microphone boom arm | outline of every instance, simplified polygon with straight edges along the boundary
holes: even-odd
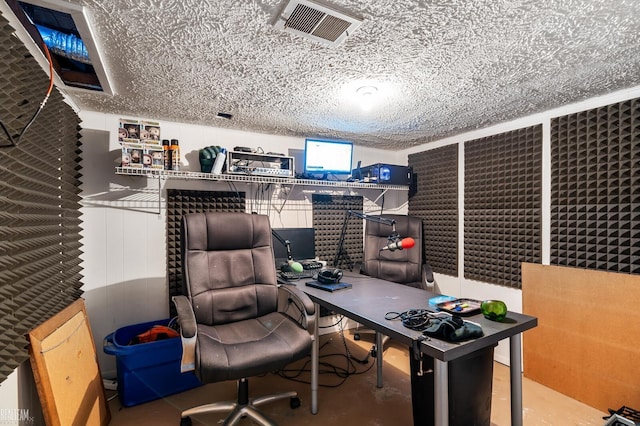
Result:
[[[284,246],[285,246],[287,253],[287,260],[293,260],[293,258],[291,252],[291,244],[289,240],[286,240],[281,237],[276,231],[272,229],[271,232],[274,237]]]
[[[396,231],[396,221],[379,215],[369,215],[363,212],[359,212],[351,210],[346,210],[345,216],[336,253],[334,259],[333,266],[337,268],[339,258],[343,251],[345,235],[349,217],[352,215],[361,219],[375,222],[391,226],[392,228],[392,236],[389,237],[389,240],[397,240],[399,236]],[[350,264],[350,269],[352,269],[352,264]]]

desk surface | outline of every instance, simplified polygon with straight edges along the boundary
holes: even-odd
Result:
[[[437,296],[437,294],[419,289],[363,275],[345,274],[343,281],[351,283],[353,288],[330,292],[305,286],[306,278],[294,283],[315,302],[337,313],[342,314],[364,325],[407,345],[411,345],[422,336],[420,332],[404,327],[400,320],[387,320],[384,315],[389,312],[401,313],[410,309],[427,309],[435,311],[428,303],[429,298]],[[509,311],[504,322],[496,322],[486,319],[482,314],[466,317],[464,319],[481,325],[484,333],[483,337],[462,342],[452,343],[433,338],[421,342],[420,351],[436,359],[447,362],[495,344],[501,340],[535,327],[537,323],[537,318]]]

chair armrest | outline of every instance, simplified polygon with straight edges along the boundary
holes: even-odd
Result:
[[[197,325],[195,315],[189,299],[185,296],[174,296],[172,299],[177,311],[181,337],[182,348],[181,371],[182,373],[195,370],[195,357],[197,338]]]
[[[278,310],[288,315],[308,331],[313,332],[315,325],[315,305],[307,295],[297,287],[289,285],[280,285],[278,288],[278,298],[279,302],[278,306]]]
[[[437,292],[435,280],[432,268],[427,262],[422,265],[422,282],[425,290],[433,292]]]

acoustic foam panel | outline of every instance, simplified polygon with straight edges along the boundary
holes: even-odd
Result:
[[[183,214],[194,213],[200,213],[209,211],[246,212],[246,196],[244,192],[202,191],[191,190],[169,189],[167,194],[167,272],[171,317],[176,316],[176,311],[171,300],[171,296],[183,294],[182,287],[181,240],[181,222]]]
[[[316,255],[319,259],[328,261],[328,265],[340,268],[350,268],[356,264],[361,264],[363,259],[363,223],[362,219],[347,214],[348,209],[361,213],[363,209],[363,198],[359,196],[339,196],[319,194],[312,194],[313,216],[313,226],[315,230],[315,239]],[[345,232],[343,248],[336,265],[334,262],[338,249],[340,237],[345,220],[347,224]]]
[[[458,144],[453,144],[444,147],[409,155],[408,163],[413,169],[414,177],[416,181],[417,192],[409,198],[408,215],[423,218],[424,245],[423,252],[427,263],[432,267],[433,271],[452,276],[458,276]]]
[[[517,288],[521,287],[521,262],[541,263],[541,217],[542,125],[537,125],[466,142],[465,147],[464,240],[464,273],[466,278]]]
[[[551,264],[614,272],[640,274],[640,99],[635,99],[556,118],[551,121]]]
[[[80,265],[81,244],[80,239],[80,157],[81,151],[79,118],[55,87],[46,104],[15,147],[5,147],[11,143],[3,130],[0,133],[0,168],[0,236],[2,243],[0,254],[0,345],[5,349],[0,352],[0,383],[28,357],[26,333],[51,317],[82,296],[82,269]],[[0,118],[15,140],[32,118],[43,100],[49,86],[49,77],[18,38],[14,36],[14,29],[0,16],[0,38],[3,47],[0,51]]]

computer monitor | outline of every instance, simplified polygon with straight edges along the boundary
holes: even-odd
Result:
[[[315,259],[315,237],[314,228],[285,228],[275,229],[271,230],[284,240],[290,242],[290,246],[291,254],[294,260],[298,261],[302,260]],[[272,237],[272,245],[277,266],[287,261],[287,250],[285,245],[275,236]]]
[[[352,142],[344,141],[321,140],[308,138],[305,142],[304,163],[304,172],[309,175],[320,174],[325,178],[330,174],[337,175],[350,175],[352,170],[353,145]]]

